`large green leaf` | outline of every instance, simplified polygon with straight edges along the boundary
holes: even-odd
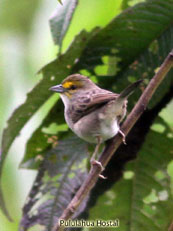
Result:
[[[68,204],[71,200],[73,196],[80,186],[84,180],[87,174],[85,166],[86,164],[87,152],[86,143],[82,141],[76,137],[70,137],[70,138],[60,141],[56,147],[49,151],[42,162],[40,169],[28,198],[28,200],[23,209],[23,215],[20,230],[27,230],[31,227],[38,224],[43,225],[46,231],[51,231],[53,226],[64,209]],[[86,200],[84,200],[79,209],[74,215],[75,218],[81,211],[83,211],[86,205]]]
[[[60,133],[62,133],[62,131],[66,131],[67,134],[67,126],[64,122],[64,111],[62,101],[61,103],[59,99],[55,106],[51,109],[49,113],[43,121],[39,128],[34,132],[32,136],[29,140],[27,144],[25,155],[20,167],[25,168],[36,168],[39,166],[40,162],[40,157],[41,159],[44,157],[45,151],[46,153],[48,149],[50,149],[56,145],[60,138]]]
[[[115,91],[117,90],[115,89],[123,89],[127,86],[128,82],[132,82],[140,78],[143,79],[145,84],[149,83],[150,79],[155,75],[155,73],[163,62],[164,60],[172,49],[173,47],[173,42],[172,38],[173,30],[173,24],[171,24],[169,28],[166,30],[149,45],[142,53],[125,71],[121,71],[121,72],[117,77],[116,81],[112,82],[111,89]],[[173,86],[173,79],[172,77],[173,73],[173,69],[171,69],[162,83],[158,88],[154,95],[149,103],[148,108],[152,108],[157,105],[164,96],[169,90],[171,86],[172,84]],[[131,109],[137,100],[139,96],[139,94],[133,94],[130,98],[129,105],[129,109]]]
[[[61,51],[62,42],[68,28],[72,19],[73,14],[78,2],[78,0],[66,0],[63,6],[59,5],[58,6],[56,10],[51,17],[49,23],[50,21],[50,26],[52,34],[55,44],[59,45],[60,48],[59,48]],[[61,4],[63,3],[61,2],[60,2]]]
[[[106,27],[101,30],[92,38],[84,51],[79,63],[82,67],[88,69],[93,72],[96,65],[103,64],[102,57],[108,55],[114,56],[119,58],[120,68],[125,66],[135,60],[138,55],[156,38],[166,29],[172,24],[173,20],[173,0],[149,0],[145,2],[138,4],[133,7],[129,8],[121,14],[110,23]]]
[[[151,130],[147,136],[146,140],[141,149],[136,160],[128,164],[125,169],[122,179],[116,184],[112,185],[112,187],[99,198],[95,206],[90,211],[89,220],[100,218],[107,220],[119,219],[120,223],[120,226],[118,230],[123,231],[129,230],[138,231],[138,230],[147,231],[151,230],[156,231],[167,230],[172,220],[173,208],[173,199],[172,188],[170,180],[170,175],[168,171],[168,167],[173,155],[171,151],[173,139],[172,137],[168,138],[168,135],[171,131],[169,126],[161,119],[156,119],[155,124],[159,124],[165,129],[155,131]],[[114,228],[110,229],[104,227],[104,230],[115,230]],[[97,230],[95,227],[89,230]]]
[[[53,93],[48,89],[53,85],[57,84],[57,82],[61,82],[70,72],[71,67],[79,56],[85,46],[87,40],[92,33],[89,34],[83,31],[75,40],[66,53],[55,60],[49,64],[44,68],[40,71],[43,75],[43,79],[37,84],[31,92],[27,94],[27,99],[24,104],[17,109],[16,110],[8,121],[8,125],[6,129],[5,129],[3,133],[2,146],[2,155],[1,166],[10,146],[14,139],[19,133],[21,129],[25,124],[32,116],[45,102]]]

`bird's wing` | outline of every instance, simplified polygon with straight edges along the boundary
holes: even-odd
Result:
[[[77,98],[77,103],[76,100],[72,103],[70,109],[69,107],[69,112],[73,123],[76,123],[79,119],[88,114],[103,106],[107,103],[110,102],[110,105],[113,105],[112,110],[110,106],[111,110],[107,112],[109,113],[118,112],[120,116],[120,121],[124,116],[126,105],[126,100],[129,95],[139,86],[142,81],[143,80],[139,80],[129,86],[125,89],[119,94],[116,94],[106,90],[102,89],[101,88],[92,90],[88,92],[86,92],[78,97]],[[116,98],[116,105],[111,102],[109,101],[115,100]],[[123,105],[125,106],[122,110],[121,106]],[[124,112],[120,111],[123,110]]]
[[[69,113],[71,114],[71,116],[73,123],[75,123],[81,118],[101,107],[111,100],[115,100],[116,99],[118,95],[108,91],[104,91],[99,93],[98,92],[95,94],[82,96],[77,98],[77,103],[75,103],[71,105]]]

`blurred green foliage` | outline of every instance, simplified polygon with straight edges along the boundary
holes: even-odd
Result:
[[[11,6],[11,1],[9,0],[4,0],[6,1],[2,1],[1,6],[0,19],[0,23],[1,31],[11,33],[18,34],[22,34],[27,36],[31,31],[35,16],[39,8],[39,6],[41,2],[41,0],[32,0],[28,2],[27,0],[22,1],[20,0]]]
[[[53,46],[50,35],[45,36],[44,39],[41,39],[41,33],[45,34],[46,28],[49,30],[47,22],[51,13],[56,6],[56,1],[50,4],[45,1],[23,1],[19,0],[15,4],[11,4],[11,1],[5,0],[1,2],[0,17],[0,56],[1,60],[0,77],[0,126],[0,135],[2,135],[2,129],[6,126],[5,122],[16,106],[20,104],[24,101],[26,92],[40,79],[35,77],[35,74],[42,65],[48,62],[54,55],[55,50]],[[20,139],[19,141],[15,142],[10,152],[9,159],[8,157],[3,170],[3,177],[2,185],[4,193],[7,197],[7,205],[11,212],[14,222],[10,223],[0,210],[0,231],[10,231],[18,230],[18,226],[21,216],[21,208],[23,204],[34,177],[35,173],[27,172],[22,170],[18,171],[18,166],[23,154],[24,150],[23,142],[26,138],[26,130],[22,137],[23,141]],[[31,49],[32,44],[38,39],[42,41],[36,46],[38,50]],[[40,30],[35,31],[36,27],[40,28]],[[47,24],[47,27],[42,25]]]
[[[16,230],[21,217],[21,208],[31,186],[31,181],[26,185],[26,177],[29,177],[29,172],[22,181],[19,174],[16,168],[24,151],[26,140],[29,140],[23,165],[28,168],[38,167],[38,163],[34,167],[33,162],[40,161],[46,152],[54,147],[56,140],[45,145],[46,140],[54,139],[49,129],[54,122],[56,126],[61,126],[58,130],[58,137],[63,139],[71,135],[64,126],[63,113],[59,113],[58,125],[56,121],[57,109],[62,112],[62,105],[58,100],[57,96],[50,97],[51,93],[45,90],[56,82],[61,80],[72,71],[86,73],[104,87],[116,91],[120,91],[130,82],[142,77],[148,82],[155,70],[161,63],[173,45],[171,38],[173,31],[171,24],[172,20],[172,0],[165,2],[161,0],[156,1],[126,0],[95,0],[79,1],[68,29],[62,44],[62,52],[68,51],[61,58],[57,57],[58,47],[53,45],[48,27],[48,20],[57,7],[63,7],[65,0],[59,5],[58,0],[50,1],[42,0],[32,1],[20,0],[12,6],[10,0],[4,0],[1,5],[0,14],[0,26],[1,35],[0,56],[3,66],[0,70],[1,81],[0,86],[0,115],[1,121],[0,128],[4,127],[7,115],[13,111],[15,107],[23,102],[27,91],[37,83],[40,78],[44,77],[39,84],[40,90],[36,88],[32,98],[26,106],[25,111],[38,103],[33,113],[43,104],[37,117],[33,118],[30,125],[24,131],[16,146],[12,149],[3,169],[2,182],[3,190],[10,213],[15,221],[14,223],[9,223],[0,211],[0,231]],[[158,225],[154,225],[152,230],[161,230],[169,225],[171,216],[163,221],[165,214],[172,214],[172,195],[173,183],[171,159],[172,155],[171,147],[173,126],[172,117],[173,105],[171,102],[166,109],[161,110],[159,116],[155,119],[136,160],[126,166],[125,175],[117,184],[113,184],[108,191],[101,196],[97,195],[98,203],[87,210],[90,219],[100,218],[109,219],[119,218],[121,223],[121,230],[127,231],[129,227],[137,231],[145,224],[141,231],[150,230],[146,227],[153,227],[152,219],[158,221]],[[171,83],[171,73],[158,92],[150,106],[150,110],[155,110],[159,103],[169,90]],[[20,108],[17,116],[20,120],[20,112],[23,120],[21,127],[12,127],[5,141],[9,146],[22,127],[32,114],[26,119]],[[135,95],[130,99],[129,108],[133,107],[139,95]],[[79,35],[69,49],[69,45],[77,34],[85,28],[89,33],[84,32]],[[35,73],[43,66],[52,60],[56,60],[42,68],[40,75],[35,78]],[[142,2],[147,3],[136,8],[128,8]],[[155,166],[154,170],[146,165],[149,161]],[[79,63],[73,65],[74,58],[79,58]],[[144,188],[139,184],[144,180],[140,176],[145,178]],[[97,25],[101,28],[91,32]],[[124,9],[128,10],[123,14],[118,16]],[[44,133],[48,133],[46,139],[43,137]],[[68,65],[73,66],[73,70],[69,69]],[[20,152],[20,159],[15,161]],[[42,147],[41,151],[34,151]],[[155,176],[151,182],[151,175]],[[14,131],[14,137],[10,137]],[[160,146],[157,150],[158,141]],[[155,43],[149,47],[151,42]],[[81,42],[85,37],[85,42]],[[109,76],[105,79],[107,73]],[[38,128],[33,134],[36,127]],[[48,102],[44,104],[48,98]]]

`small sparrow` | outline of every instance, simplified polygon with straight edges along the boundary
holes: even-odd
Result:
[[[142,80],[139,80],[129,86],[119,94],[117,94],[99,87],[87,77],[79,74],[73,74],[64,79],[62,83],[58,85],[51,87],[50,90],[60,93],[60,96],[64,104],[65,108],[65,119],[68,125],[75,134],[86,141],[90,143],[95,143],[97,144],[93,155],[90,160],[91,164],[96,164],[100,166],[102,171],[103,169],[101,163],[95,160],[100,144],[105,141],[113,137],[119,132],[123,138],[123,142],[125,143],[125,136],[120,129],[120,123],[126,115],[127,99],[130,94],[138,87]]]

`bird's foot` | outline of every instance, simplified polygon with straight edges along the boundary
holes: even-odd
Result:
[[[91,165],[96,165],[100,167],[101,171],[101,173],[104,169],[103,165],[101,164],[102,163],[94,159],[90,159],[92,160],[90,161]]]
[[[124,133],[120,130],[119,129],[119,133],[122,137],[122,140],[125,145],[127,144],[125,138],[126,138]]]
[[[94,159],[93,158],[90,162],[92,166],[95,165],[99,166],[102,173],[103,170],[104,172],[104,168],[102,164],[100,164],[102,163]],[[99,177],[103,179],[106,179],[106,177],[101,174],[99,174]]]

